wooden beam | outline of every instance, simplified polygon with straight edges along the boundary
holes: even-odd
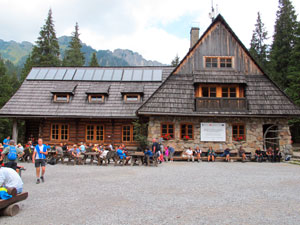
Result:
[[[17,123],[18,121],[15,117],[13,120],[13,125],[12,138],[15,142],[17,145],[18,137],[18,128]]]

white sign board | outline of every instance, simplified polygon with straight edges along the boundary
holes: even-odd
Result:
[[[226,140],[226,124],[224,123],[201,123],[201,141],[225,142]]]

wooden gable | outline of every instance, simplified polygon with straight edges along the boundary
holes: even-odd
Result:
[[[258,65],[251,56],[248,51],[235,34],[220,14],[204,33],[198,41],[184,58],[175,70],[173,74],[192,74],[203,71],[207,71],[214,70],[215,72],[220,71],[220,73],[224,73],[226,71],[241,73],[247,75],[261,75],[264,73]],[[205,57],[231,57],[232,61],[232,68],[205,68]]]

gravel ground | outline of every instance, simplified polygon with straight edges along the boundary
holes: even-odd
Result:
[[[203,162],[199,163],[175,162],[162,164],[158,168],[152,167],[140,167],[136,166],[116,167],[111,165],[107,167],[93,165],[77,166],[58,165],[52,166],[48,164],[45,179],[46,183],[35,184],[34,168],[32,164],[23,164],[28,168],[22,175],[24,183],[24,190],[29,192],[29,199],[20,203],[21,209],[19,214],[14,217],[0,217],[0,224],[18,224],[22,225],[31,224],[37,225],[56,224],[207,224],[300,224],[300,166],[283,163],[278,164],[266,163],[224,163],[220,162],[212,163]]]

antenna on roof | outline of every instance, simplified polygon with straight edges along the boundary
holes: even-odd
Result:
[[[210,2],[212,3],[211,12],[209,13],[209,17],[213,22],[215,18],[215,12],[214,7],[213,0]]]

